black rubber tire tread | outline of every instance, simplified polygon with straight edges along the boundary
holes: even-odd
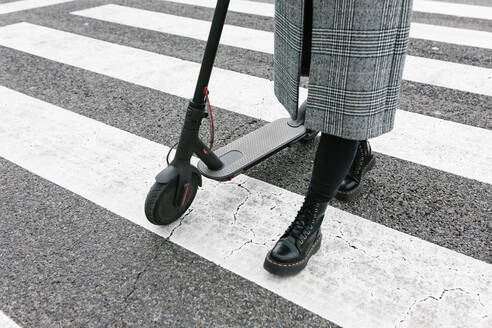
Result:
[[[154,219],[154,215],[153,214],[156,204],[157,200],[158,200],[161,193],[164,189],[166,185],[167,184],[163,184],[155,182],[152,186],[147,195],[144,208],[145,210],[145,214],[148,220],[152,223],[156,225],[160,225],[160,223]]]
[[[192,174],[192,180],[190,192],[184,206],[178,209],[170,202],[167,204],[159,204],[163,201],[162,197],[170,193],[174,196],[177,186],[177,179],[173,180],[168,183],[161,183],[155,182],[147,195],[145,203],[145,215],[150,222],[156,225],[167,225],[172,223],[179,219],[189,207],[193,201],[198,189],[198,178],[196,174]],[[172,217],[167,219],[159,217],[159,207],[163,205],[169,206],[170,210],[176,211],[174,212]]]

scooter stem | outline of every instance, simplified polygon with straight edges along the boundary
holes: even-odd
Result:
[[[203,57],[193,99],[189,103],[186,114],[175,156],[173,160],[168,167],[161,172],[156,178],[156,182],[165,183],[178,176],[178,186],[175,201],[177,205],[184,197],[193,172],[197,174],[200,178],[199,185],[201,185],[201,177],[199,172],[194,166],[189,163],[194,152],[210,169],[215,170],[222,168],[225,164],[199,139],[199,129],[203,118],[206,117],[205,108],[205,89],[208,85],[220,40],[230,0],[218,0]]]
[[[194,103],[199,104],[204,103],[204,88],[208,85],[221,36],[227,13],[230,0],[218,0],[214,15],[205,50],[199,75],[194,94],[193,101]]]
[[[203,57],[193,99],[189,103],[182,131],[176,152],[176,158],[183,160],[189,160],[194,152],[209,165],[211,169],[219,169],[223,164],[218,157],[199,140],[198,133],[202,119],[206,117],[205,110],[205,88],[209,82],[221,36],[230,0],[218,0]]]

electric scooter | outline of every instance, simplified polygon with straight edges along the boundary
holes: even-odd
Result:
[[[209,147],[200,140],[199,131],[202,119],[207,118],[208,114],[205,110],[206,103],[209,104],[212,123],[212,138],[213,136],[213,118],[208,96],[208,85],[226,16],[230,0],[218,0],[215,10],[193,98],[189,103],[174,158],[170,164],[156,176],[155,181],[146,198],[145,205],[145,213],[148,220],[152,223],[158,225],[167,225],[179,219],[189,207],[193,201],[198,190],[202,185],[202,176],[219,181],[227,181],[238,175],[284,148],[290,146],[299,141],[304,142],[314,139],[318,131],[311,130],[304,127],[304,122],[306,102],[301,105],[297,112],[297,116],[295,120],[290,117],[275,120],[215,151],[211,150],[213,142],[213,137]],[[194,153],[200,160],[195,168],[190,161]]]

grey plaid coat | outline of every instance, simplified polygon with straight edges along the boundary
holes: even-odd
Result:
[[[309,83],[305,127],[348,139],[362,140],[378,136],[391,130],[394,124],[394,116],[398,101],[405,55],[408,43],[412,0],[275,0],[274,47],[274,91],[277,98],[285,107],[293,119],[297,116],[299,79],[301,75],[309,75]],[[312,4],[312,18],[308,15]]]

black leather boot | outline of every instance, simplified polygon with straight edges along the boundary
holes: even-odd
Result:
[[[356,156],[347,176],[344,179],[340,186],[336,195],[337,200],[348,201],[353,199],[359,195],[362,191],[362,178],[368,171],[374,167],[375,163],[375,159],[368,141],[364,140],[359,142]]]
[[[309,258],[319,250],[322,236],[320,228],[328,202],[321,202],[309,199],[305,197],[304,202],[295,219],[290,225],[273,248],[267,255],[264,262],[264,268],[271,273],[279,275],[289,275],[299,273],[307,264]]]

